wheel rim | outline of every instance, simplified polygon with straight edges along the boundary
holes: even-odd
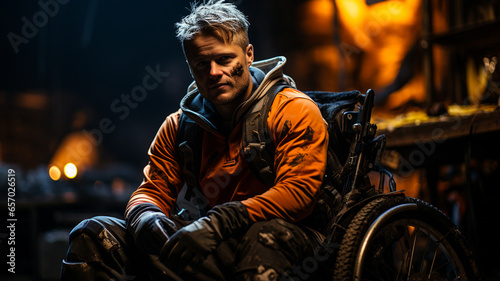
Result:
[[[354,267],[354,280],[466,280],[464,268],[458,261],[460,260],[455,251],[446,238],[455,229],[443,234],[426,222],[416,219],[402,216],[398,219],[394,219],[395,214],[415,209],[417,205],[411,204],[403,204],[388,210],[374,221],[363,238]]]

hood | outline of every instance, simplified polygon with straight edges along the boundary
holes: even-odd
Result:
[[[282,68],[286,62],[286,58],[282,56],[255,62],[249,68],[253,83],[253,89],[251,95],[234,111],[231,123],[231,130],[239,122],[247,110],[260,99],[263,98],[272,85],[273,85],[279,80],[283,78],[294,88],[295,84],[291,78],[283,74]],[[194,81],[188,88],[188,92],[181,101],[180,107],[186,115],[202,127],[215,133],[221,133],[221,125],[223,121],[216,112],[214,106],[209,102],[203,98],[199,92]]]

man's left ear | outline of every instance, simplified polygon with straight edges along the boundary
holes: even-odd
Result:
[[[254,56],[253,45],[249,44],[246,49],[246,53],[247,61],[248,65],[250,65],[252,64],[254,60]]]

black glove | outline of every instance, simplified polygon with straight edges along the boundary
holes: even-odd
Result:
[[[135,243],[138,247],[147,253],[150,254],[158,255],[162,247],[172,234],[176,232],[177,228],[174,222],[167,217],[158,206],[150,203],[144,203],[133,207],[126,217],[126,226],[132,235]]]
[[[215,207],[208,211],[207,215],[182,228],[169,239],[163,248],[160,255],[160,260],[165,263],[167,267],[182,271],[190,266],[193,271],[203,262],[210,253],[216,249],[220,242],[232,236],[245,233],[249,226],[249,216],[246,207],[240,202],[230,202]]]

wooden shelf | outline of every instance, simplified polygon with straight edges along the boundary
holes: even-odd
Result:
[[[430,142],[442,143],[447,140],[455,139],[479,134],[500,131],[500,111],[484,112],[463,116],[456,116],[433,122],[426,122],[419,125],[408,125],[395,128],[392,130],[379,130],[377,134],[386,134],[386,144],[388,148],[392,148],[406,146],[413,146],[419,143]]]
[[[496,22],[491,22],[479,24],[472,26],[466,26],[458,28],[458,27],[446,32],[438,33],[431,35],[429,39],[430,43],[439,45],[461,47],[473,49],[479,49],[500,48],[500,21],[494,21]]]

